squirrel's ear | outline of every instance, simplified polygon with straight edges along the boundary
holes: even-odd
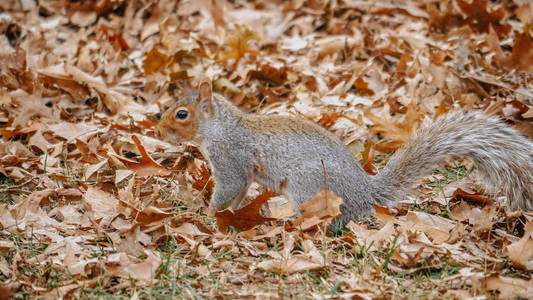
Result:
[[[201,109],[207,113],[211,115],[213,114],[212,92],[211,82],[207,79],[201,80],[198,86],[198,99]]]
[[[212,91],[211,84],[209,80],[202,80],[199,84],[198,88],[199,100],[200,101],[207,101],[211,102],[212,96]]]

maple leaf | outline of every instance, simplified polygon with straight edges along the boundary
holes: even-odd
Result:
[[[232,226],[241,231],[245,231],[265,222],[276,220],[273,218],[269,218],[263,217],[260,213],[261,206],[269,199],[275,195],[275,193],[270,191],[265,191],[244,207],[235,211],[228,209],[214,213],[217,220],[217,225],[220,231],[226,234],[228,226]]]

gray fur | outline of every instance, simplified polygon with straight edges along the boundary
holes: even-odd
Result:
[[[479,172],[490,185],[497,188],[496,192],[508,197],[511,208],[533,209],[533,191],[532,187],[533,171],[531,151],[533,143],[495,117],[489,117],[480,112],[459,112],[451,113],[418,130],[406,145],[395,154],[384,169],[377,176],[371,176],[366,173],[350,151],[335,135],[309,121],[290,117],[245,114],[219,95],[212,98],[216,114],[212,118],[207,116],[200,122],[197,137],[201,144],[201,149],[210,162],[215,183],[215,189],[211,205],[214,210],[222,210],[231,201],[233,207],[238,207],[252,181],[256,181],[273,191],[287,195],[297,207],[324,188],[323,160],[326,171],[328,188],[343,198],[342,215],[338,220],[339,225],[345,225],[349,220],[369,215],[373,210],[372,203],[384,205],[405,198],[417,180],[430,173],[434,165],[452,156],[464,156],[470,158]]]

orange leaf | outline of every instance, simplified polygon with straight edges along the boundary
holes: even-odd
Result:
[[[222,59],[235,59],[234,69],[240,59],[247,53],[249,53],[256,56],[259,52],[256,50],[250,49],[248,43],[253,40],[258,41],[260,40],[259,36],[253,31],[249,29],[245,26],[236,24],[236,29],[228,35],[227,39],[225,40],[224,44],[229,47],[229,51],[223,51],[223,50],[218,53],[218,57]]]
[[[505,15],[506,11],[503,5],[496,9],[489,12],[487,5],[489,0],[472,0],[470,4],[464,0],[458,0],[457,3],[460,8],[467,16],[465,22],[474,30],[480,33],[485,33],[489,31],[489,25],[492,25],[497,32],[499,36],[503,36],[509,33],[511,26],[507,24],[503,25],[499,23]]]
[[[208,169],[206,167],[203,163],[199,171],[198,177],[193,174],[192,176],[195,181],[194,182],[192,186],[195,189],[199,191],[203,191],[205,189],[208,195],[211,195],[212,192],[214,187],[214,182],[215,181],[211,180],[211,176]]]
[[[266,81],[276,85],[280,85],[284,84],[287,79],[287,68],[285,67],[278,69],[265,64],[263,65],[259,71],[252,71],[251,76],[260,80]]]
[[[364,170],[368,173],[372,175],[374,175],[377,173],[373,170],[372,166],[374,158],[374,143],[372,142],[367,142],[364,151],[360,154],[362,154],[362,163]]]
[[[9,139],[18,135],[21,133],[23,128],[19,126],[18,125],[15,129],[1,128],[0,129],[0,134],[5,141],[9,140]]]
[[[325,128],[329,128],[334,125],[337,120],[341,117],[343,117],[343,113],[339,112],[324,112],[321,117],[321,118],[318,122],[321,126]]]
[[[144,225],[148,224],[164,219],[173,215],[172,213],[168,213],[164,211],[163,211],[159,208],[152,206],[148,206],[143,209],[136,217],[137,221]]]
[[[256,197],[253,201],[241,209],[234,211],[227,209],[215,213],[215,217],[217,218],[217,226],[221,232],[226,233],[229,226],[232,226],[241,231],[245,231],[265,222],[275,220],[274,218],[269,218],[263,217],[260,213],[261,206],[269,199],[275,195],[275,193],[270,191],[265,191],[265,192]]]
[[[127,166],[128,168],[137,172],[137,176],[142,177],[157,175],[158,176],[167,176],[171,174],[171,172],[161,165],[154,161],[146,151],[144,147],[137,136],[133,135],[132,138],[136,145],[141,155],[141,161],[139,162],[131,160],[115,154],[111,154]]]
[[[373,204],[373,206],[376,212],[375,217],[380,220],[387,222],[392,222],[397,223],[399,222],[397,218],[392,215],[390,211],[387,207],[376,205],[378,204]]]
[[[492,202],[494,201],[487,197],[481,195],[469,193],[459,188],[453,193],[453,198],[458,199],[460,198],[483,204],[489,204],[494,203]]]
[[[167,56],[164,54],[160,52],[154,47],[146,56],[146,57],[143,62],[143,68],[146,74],[147,75],[160,71],[165,65],[167,60]]]
[[[368,83],[364,81],[361,77],[358,77],[354,83],[355,89],[356,87],[356,92],[360,95],[365,96],[369,96],[374,95],[374,91],[368,87]]]

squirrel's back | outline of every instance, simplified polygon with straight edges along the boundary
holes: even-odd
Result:
[[[372,210],[371,191],[368,183],[370,176],[366,174],[353,154],[338,137],[313,122],[289,116],[270,116],[251,114],[235,111],[235,107],[227,100],[215,95],[217,108],[221,119],[212,123],[203,136],[209,136],[204,151],[208,153],[212,166],[224,168],[236,169],[234,165],[245,165],[244,169],[252,169],[247,176],[274,191],[287,195],[298,207],[326,186],[345,199],[346,207],[350,207],[348,214],[358,216],[366,214]],[[230,130],[224,133],[218,132],[215,128],[226,127],[230,120],[234,120]],[[217,151],[223,153],[224,157],[218,157]],[[234,157],[231,163],[228,163],[228,157]],[[219,151],[222,147],[228,150]]]

